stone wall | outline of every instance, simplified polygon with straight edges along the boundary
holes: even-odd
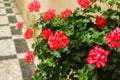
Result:
[[[54,8],[55,9],[57,13],[59,13],[65,9],[68,8],[73,10],[74,9],[79,5],[77,4],[76,0],[39,0],[41,4],[41,7],[40,12],[44,12],[50,8]],[[34,22],[37,17],[37,13],[30,13],[27,8],[28,3],[31,1],[34,1],[32,0],[12,0],[15,2],[16,6],[21,14],[22,14],[24,20],[27,26],[29,26]]]
[[[27,10],[27,5],[28,1],[27,3],[28,0],[12,0],[14,1],[19,12],[22,16],[27,26],[30,26],[30,23],[34,21],[35,16]]]

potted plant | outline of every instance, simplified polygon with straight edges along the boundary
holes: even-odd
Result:
[[[25,61],[31,62],[34,58],[33,54],[34,55],[37,56],[40,61],[36,69],[35,74],[32,78],[32,80],[119,80],[120,78],[120,26],[120,11],[119,13],[120,5],[120,1],[118,0],[77,0],[77,1],[80,6],[73,11],[69,9],[64,10],[61,14],[56,14],[54,9],[50,9],[44,13],[40,13],[40,17],[36,22],[31,29],[39,29],[39,25],[43,26],[42,27],[42,32],[37,36],[36,41],[32,46],[34,50],[32,55],[32,52],[28,52],[27,57],[25,57]],[[35,0],[31,3],[30,3],[28,7],[31,12],[38,11],[41,6],[37,0]],[[100,6],[95,3],[99,2],[107,5],[108,6],[107,10],[103,10]],[[27,32],[26,32],[24,36],[28,39],[32,37],[33,32],[32,30]],[[115,6],[116,4],[117,10],[113,9],[114,4]]]

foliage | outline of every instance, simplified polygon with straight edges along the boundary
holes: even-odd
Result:
[[[34,54],[36,56],[41,60],[41,63],[37,65],[36,73],[32,79],[33,80],[120,80],[120,46],[115,48],[110,47],[108,44],[106,37],[111,32],[115,29],[120,26],[120,11],[119,13],[120,5],[120,1],[118,0],[99,0],[99,2],[107,5],[109,9],[105,10],[101,9],[101,6],[97,5],[95,1],[96,0],[91,0],[89,7],[85,8],[81,8],[81,7],[75,9],[72,13],[72,14],[64,18],[60,18],[61,14],[54,15],[48,19],[46,20],[44,19],[45,15],[44,13],[41,13],[39,18],[36,22],[33,27],[37,30],[39,29],[39,25],[43,26],[42,27],[42,31],[49,29],[53,32],[52,36],[53,35],[57,32],[64,32],[64,33],[69,39],[69,43],[67,46],[59,48],[60,49],[51,50],[51,49],[48,42],[49,39],[44,39],[42,34],[41,34],[36,38],[36,42],[33,44]],[[90,51],[95,45],[98,45],[104,49],[110,51],[110,53],[107,58],[107,61],[106,66],[98,68],[97,68],[95,64],[89,64],[86,60],[88,56]],[[102,25],[103,28],[99,28],[102,26],[97,24],[96,19],[100,16],[106,20],[105,24]],[[117,10],[113,9],[114,4],[115,6],[116,4],[117,8]],[[119,29],[119,39],[120,38],[120,30]],[[118,44],[120,44],[120,39],[119,40],[118,39]],[[51,9],[51,12],[48,14],[53,14]]]

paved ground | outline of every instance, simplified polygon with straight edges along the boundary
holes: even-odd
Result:
[[[17,10],[14,5],[14,3],[13,3],[8,0],[0,0],[0,80],[30,80],[32,70],[34,69],[34,65],[32,64],[29,65],[25,63],[23,59],[25,55],[26,50],[27,50],[30,48],[27,46],[31,44],[27,44],[31,41],[30,40],[26,41],[23,37],[23,35],[24,29],[23,31],[21,30],[17,30],[16,32],[15,27],[17,22],[19,21],[23,21],[23,20]]]

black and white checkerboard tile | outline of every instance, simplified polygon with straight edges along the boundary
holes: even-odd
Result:
[[[25,55],[26,50],[30,49],[30,45],[32,45],[28,43],[30,42],[32,43],[32,40],[25,40],[23,36],[23,34],[24,30],[17,30],[16,32],[15,27],[17,22],[19,21],[23,21],[13,2],[9,0],[0,0],[0,80],[30,80],[31,76],[32,69],[33,71],[34,69],[34,63],[30,64],[26,64],[23,59]]]

